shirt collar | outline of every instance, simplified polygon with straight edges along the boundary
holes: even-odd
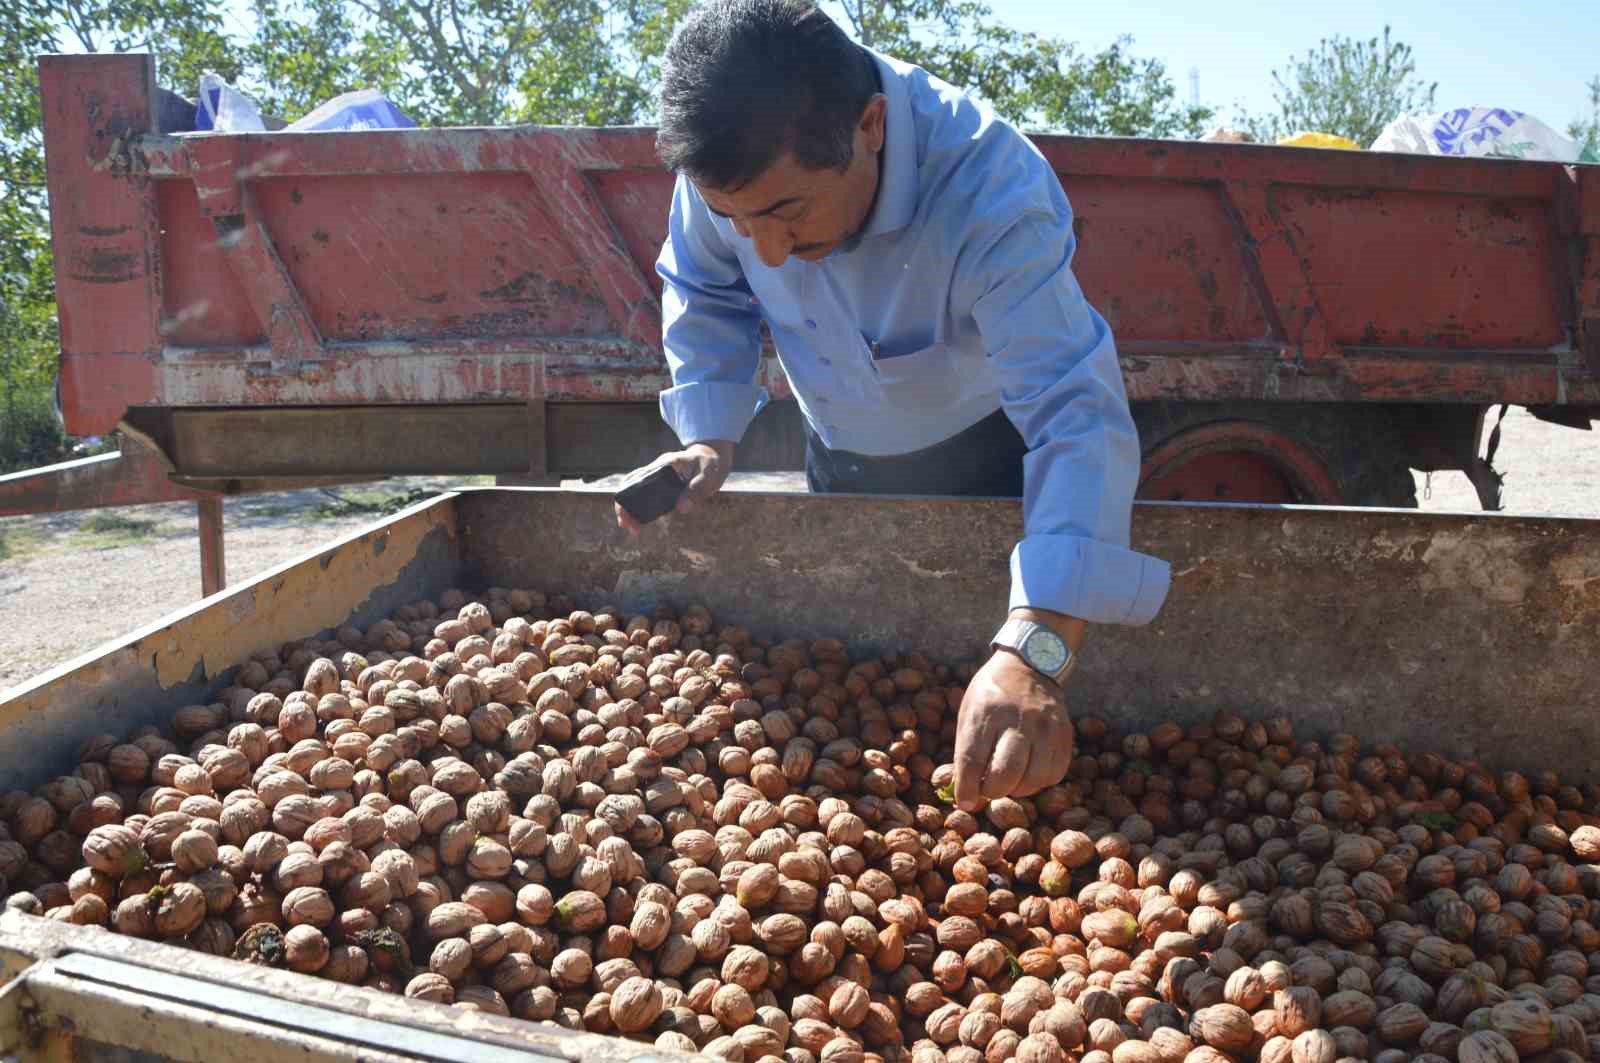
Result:
[[[879,70],[882,89],[887,101],[885,142],[881,157],[877,200],[867,224],[859,234],[861,238],[886,234],[909,225],[915,215],[920,189],[916,153],[915,127],[906,78],[893,61],[868,49]]]

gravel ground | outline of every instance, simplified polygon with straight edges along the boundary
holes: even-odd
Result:
[[[0,691],[187,605],[200,597],[196,519],[192,504],[178,503],[93,512],[0,518],[0,686]],[[419,478],[337,490],[358,506],[344,509],[326,492],[311,490],[228,500],[225,504],[227,578],[231,586],[381,518],[383,510],[421,492],[436,493],[461,482],[445,478]],[[1506,419],[1498,465],[1505,474],[1506,511],[1600,518],[1600,433],[1580,432],[1540,423],[1519,409]],[[1476,512],[1477,497],[1463,474],[1416,475],[1423,510]],[[731,487],[744,490],[804,490],[800,474],[736,474]],[[604,490],[609,482],[566,485]]]

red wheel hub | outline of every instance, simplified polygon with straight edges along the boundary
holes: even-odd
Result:
[[[1138,498],[1147,500],[1213,502],[1296,503],[1323,505],[1344,505],[1342,492],[1320,459],[1306,447],[1284,433],[1255,421],[1229,420],[1188,429],[1158,445],[1143,461]]]

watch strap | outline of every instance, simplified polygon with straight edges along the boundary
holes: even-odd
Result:
[[[991,641],[991,652],[998,648],[1005,648],[1013,651],[1030,667],[1058,684],[1064,684],[1077,665],[1077,655],[1056,632],[1044,625],[1023,618],[1009,617]],[[1037,631],[1044,631],[1061,642],[1066,655],[1065,663],[1059,670],[1052,672],[1045,670],[1029,657],[1025,649],[1027,641]]]

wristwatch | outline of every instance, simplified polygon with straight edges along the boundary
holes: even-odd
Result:
[[[1014,651],[1033,669],[1058,684],[1064,684],[1077,665],[1077,657],[1058,634],[1047,626],[1019,618],[1009,618],[991,641],[991,650],[1002,648]]]

